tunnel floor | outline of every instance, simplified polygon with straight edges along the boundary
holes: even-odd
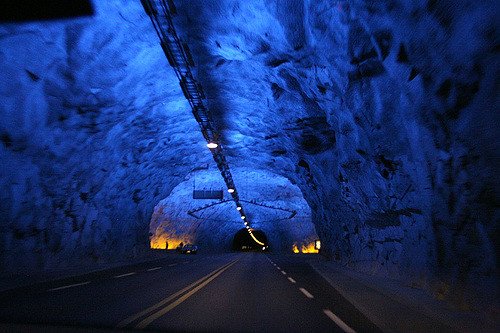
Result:
[[[249,253],[212,254],[202,253],[195,257],[172,253],[161,259],[38,284],[27,287],[0,292],[0,330],[20,332],[72,331],[81,332],[82,328],[143,329],[178,331],[202,331],[225,332],[243,331],[292,332],[379,332],[381,326],[384,330],[411,332],[454,332],[451,328],[423,311],[428,308],[442,316],[435,306],[419,304],[422,311],[415,311],[415,305],[400,303],[378,291],[377,287],[330,269],[326,276],[319,257],[305,254],[281,255],[255,252]],[[400,301],[405,296],[400,292]]]

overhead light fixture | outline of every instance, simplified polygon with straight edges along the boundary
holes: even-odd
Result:
[[[213,149],[218,147],[218,144],[213,142],[209,142],[207,145],[208,148]]]
[[[245,221],[244,224],[247,225],[249,224]]]
[[[249,229],[250,228],[247,224],[246,228]]]
[[[237,209],[239,211],[243,208],[241,206],[237,206],[236,210]]]
[[[241,219],[245,219],[245,216],[243,215],[242,214]]]
[[[228,191],[229,193],[233,193],[236,191],[232,188],[229,188]]]

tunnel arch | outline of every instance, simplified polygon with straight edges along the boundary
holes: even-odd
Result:
[[[234,235],[232,243],[232,247],[233,251],[261,251],[269,248],[269,242],[267,237],[265,233],[261,230],[253,229],[252,232],[256,239],[265,244],[263,245],[259,244],[251,237],[246,228],[242,228]]]
[[[152,247],[168,241],[169,249],[173,249],[180,241],[199,244],[201,251],[220,252],[231,251],[233,247],[233,237],[244,225],[229,194],[225,191],[224,198],[220,201],[212,199],[193,199],[193,189],[203,190],[214,190],[223,189],[225,185],[216,166],[210,164],[192,170],[167,196],[157,204],[151,218],[149,227],[150,243]],[[312,222],[311,210],[300,189],[287,178],[267,170],[250,168],[234,167],[232,172],[236,183],[240,184],[240,200],[244,201],[247,208],[247,216],[253,228],[266,231],[266,237],[269,243],[273,245],[273,251],[288,253],[292,251],[294,246],[303,247],[318,238],[316,229]],[[296,215],[290,218],[290,212],[268,207],[278,207],[296,211]],[[197,212],[195,217],[187,213],[190,210],[203,208]]]
[[[311,209],[310,214],[327,254],[358,270],[414,278],[426,285],[434,285],[434,280],[459,287],[478,278],[494,279],[498,273],[496,236],[498,228],[498,178],[496,174],[497,131],[491,110],[497,103],[495,37],[483,32],[494,30],[495,2],[488,0],[471,10],[466,6],[450,6],[443,18],[443,11],[420,0],[390,11],[388,6],[376,8],[363,1],[326,8],[328,1],[311,2],[287,22],[305,22],[296,39],[294,25],[281,24],[285,11],[256,2],[246,5],[179,2],[179,26],[201,70],[200,83],[210,101],[238,190],[243,195],[269,202],[290,202],[289,197],[268,195],[276,187],[278,178],[262,177],[260,187],[243,166],[263,175],[280,174],[299,186]],[[36,270],[60,263],[72,267],[79,257],[95,262],[146,252],[147,224],[154,206],[195,168],[213,161],[177,79],[139,2],[117,1],[95,2],[97,15],[76,25],[72,21],[13,24],[0,41],[2,48],[2,103],[0,140],[2,215],[0,238],[0,265],[3,272],[21,269]],[[230,249],[232,236],[243,225],[232,217],[224,221],[197,220],[196,236]],[[182,210],[161,215],[166,229],[178,231],[177,225],[188,225]],[[253,216],[251,222],[266,232],[274,247],[281,230]],[[172,194],[164,206],[177,209],[185,199]],[[478,42],[458,47],[472,35]],[[294,46],[301,39],[305,30],[307,44]],[[217,36],[217,43],[208,42],[203,36]]]

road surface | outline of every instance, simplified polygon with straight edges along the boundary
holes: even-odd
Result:
[[[218,255],[179,255],[151,262],[129,266],[41,284],[0,293],[0,331],[57,332],[99,330],[126,331],[141,330],[189,332],[193,331],[214,332],[379,332],[378,328],[337,292],[299,256],[281,256],[262,253],[234,253]]]

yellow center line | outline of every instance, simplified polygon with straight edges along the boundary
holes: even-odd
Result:
[[[139,323],[135,328],[139,329],[143,329],[147,326],[154,321],[167,313],[179,305],[193,295],[199,290],[201,289],[212,281],[238,261],[239,260],[235,260],[220,270],[215,274],[199,285],[166,307],[152,314],[148,317]]]
[[[181,295],[215,274],[219,271],[228,267],[238,261],[240,259],[237,259],[232,262],[225,265],[215,270],[203,277],[186,287],[163,300],[140,312],[125,319],[118,324],[116,328],[123,328],[141,317],[148,314],[157,309],[170,302]]]

